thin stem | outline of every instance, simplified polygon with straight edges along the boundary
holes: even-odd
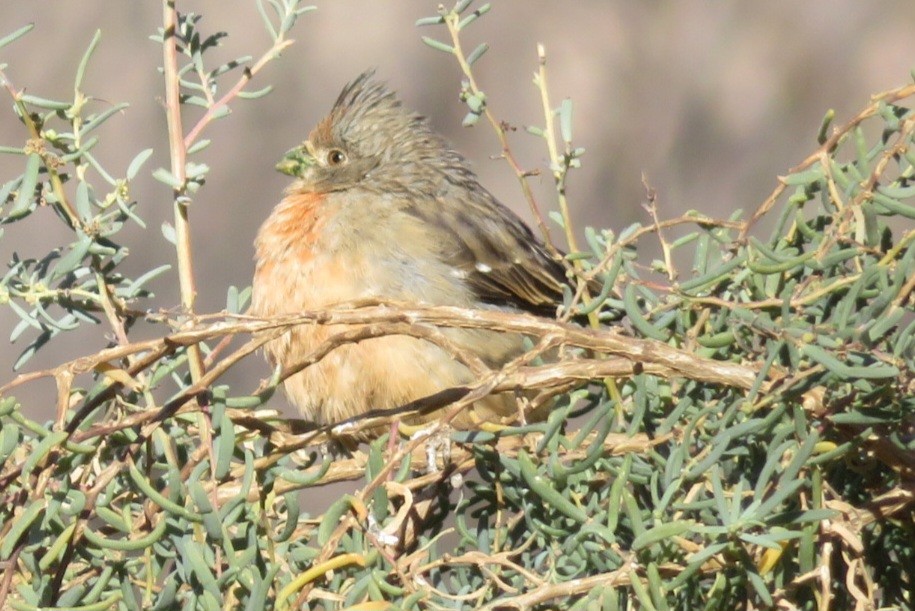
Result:
[[[532,173],[521,168],[509,145],[505,126],[502,121],[497,120],[488,105],[484,106],[483,112],[498,137],[501,146],[502,156],[510,165],[520,183],[525,198],[532,212],[545,243],[553,256],[561,259],[561,255],[553,243],[544,219],[527,179]],[[451,36],[454,55],[467,79],[471,92],[477,95],[482,93],[475,80],[472,70],[461,47],[458,26],[460,17],[456,12],[445,16],[445,22]]]
[[[242,75],[229,91],[209,106],[204,114],[184,138],[184,144],[187,149],[193,144],[208,124],[214,120],[220,110],[234,100],[260,70],[286,48],[295,41],[284,39],[282,32],[270,49],[261,56],[255,64],[244,69]]]
[[[164,15],[163,59],[166,93],[166,109],[172,174],[181,186],[173,190],[177,257],[182,308],[190,318],[194,318],[194,305],[196,297],[196,284],[193,269],[189,216],[189,199],[185,192],[187,179],[186,166],[188,145],[183,133],[180,99],[180,78],[178,74],[178,51],[177,47],[178,21],[177,0],[163,0]],[[210,459],[210,475],[215,477],[216,471],[212,425],[209,413],[199,413],[198,418],[198,428],[202,445]],[[198,385],[205,376],[205,365],[200,345],[195,344],[188,347],[188,362],[192,386]],[[201,394],[194,394],[192,399],[200,408],[207,404]],[[217,567],[222,553],[217,550]],[[213,505],[218,508],[218,502]]]
[[[547,84],[545,47],[538,43],[537,47],[539,67],[538,72],[538,86],[541,96],[541,103],[544,113],[545,125],[544,136],[547,144],[550,160],[553,166],[552,170],[555,183],[560,211],[563,221],[566,240],[571,252],[578,252],[579,250],[574,231],[565,190],[565,172],[562,168],[555,135],[554,115],[550,101]]]
[[[545,48],[541,43],[537,45],[539,69],[536,82],[541,95],[541,102],[545,121],[544,138],[546,142],[550,159],[563,226],[567,243],[571,252],[579,252],[565,190],[565,176],[568,168],[563,169],[560,159],[555,134],[554,113],[549,99],[546,70],[546,59]],[[576,260],[571,263],[577,279],[577,293],[585,301],[590,302],[591,298],[586,279],[584,275],[585,271],[580,260]],[[598,328],[600,323],[597,311],[593,309],[587,316],[591,328]],[[571,315],[576,303],[573,299],[567,311],[567,315]]]
[[[163,19],[164,27],[163,48],[164,58],[163,62],[166,94],[166,111],[172,174],[182,186],[173,190],[175,219],[176,244],[181,305],[188,315],[193,316],[196,293],[196,285],[194,276],[187,200],[183,186],[186,182],[186,165],[187,149],[184,138],[180,104],[180,83],[178,73],[178,52],[177,48],[178,14],[175,0],[163,0]],[[189,347],[189,359],[192,381],[196,382],[203,375],[204,365],[199,345]]]
[[[11,97],[23,122],[26,126],[30,136],[31,142],[27,144],[27,152],[32,152],[40,155],[45,166],[54,193],[60,204],[59,208],[63,213],[71,229],[78,230],[86,234],[90,233],[80,219],[75,209],[68,199],[64,190],[63,183],[54,165],[48,162],[48,153],[44,147],[44,140],[38,127],[32,118],[21,98],[21,92],[16,90],[0,67],[0,81]],[[28,151],[28,147],[34,150]]]
[[[910,84],[873,96],[870,105],[860,112],[841,128],[836,129],[832,135],[813,153],[788,171],[788,174],[797,173],[809,167],[822,159],[824,155],[830,154],[853,129],[870,117],[876,115],[882,104],[892,104],[915,94],[915,84]],[[787,188],[787,184],[780,178],[779,183],[770,195],[744,224],[737,241],[743,242],[747,239],[753,226],[772,209],[780,196]]]

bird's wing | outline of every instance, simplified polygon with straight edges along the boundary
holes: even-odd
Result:
[[[483,302],[514,307],[542,315],[555,316],[558,305],[562,303],[563,287],[568,283],[564,266],[550,255],[546,247],[516,215],[497,201],[479,186],[468,202],[466,189],[461,191],[463,197],[459,200],[440,198],[434,206],[413,208],[409,211],[426,223],[434,225],[443,239],[440,250],[442,256],[456,271]]]

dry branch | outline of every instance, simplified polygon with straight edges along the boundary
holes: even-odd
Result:
[[[273,330],[287,331],[297,326],[308,324],[331,325],[373,325],[372,330],[360,332],[357,337],[343,333],[331,337],[317,352],[323,354],[344,343],[389,334],[405,334],[432,339],[432,333],[416,325],[450,328],[472,328],[524,334],[539,339],[553,337],[556,345],[581,348],[600,354],[617,356],[644,367],[653,368],[660,374],[666,369],[670,377],[679,376],[704,382],[748,389],[755,383],[758,372],[755,367],[703,358],[657,341],[626,336],[622,330],[613,328],[589,329],[572,324],[525,314],[442,306],[421,306],[367,301],[359,303],[345,304],[333,309],[302,312],[298,314],[263,319],[239,315],[217,314],[201,316],[192,328],[175,332],[162,338],[118,346],[70,361],[54,369],[25,374],[0,387],[0,395],[21,384],[45,377],[54,377],[64,370],[76,375],[92,371],[101,365],[139,354],[195,345],[201,342],[235,335],[264,333]],[[198,392],[203,385],[196,385],[187,392]],[[251,345],[248,352],[254,352],[259,346]]]

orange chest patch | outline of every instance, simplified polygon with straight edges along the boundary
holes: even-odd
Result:
[[[320,248],[321,229],[326,224],[328,210],[323,205],[325,196],[313,193],[296,193],[287,196],[274,210],[259,230],[255,243],[256,267],[254,281],[253,310],[263,315],[275,314],[285,310],[291,297],[290,292],[303,284],[310,284],[309,278],[312,274],[316,255]]]
[[[288,196],[277,206],[262,226],[256,240],[256,257],[258,262],[273,259],[283,259],[294,251],[312,251],[319,239],[321,227],[324,223],[326,212],[324,205],[325,195],[313,193],[297,193]]]

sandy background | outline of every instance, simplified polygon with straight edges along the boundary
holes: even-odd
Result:
[[[915,4],[910,1],[780,0],[723,3],[692,0],[676,2],[496,0],[492,11],[464,34],[468,49],[485,40],[492,49],[475,67],[495,114],[516,125],[542,123],[538,95],[531,83],[538,41],[548,48],[552,100],[574,99],[575,143],[587,149],[583,168],[571,178],[569,190],[577,223],[620,228],[644,218],[642,172],[658,190],[661,215],[666,218],[692,208],[724,217],[739,207],[750,211],[774,188],[774,178],[812,151],[822,114],[834,107],[841,122],[865,105],[870,94],[905,83],[915,62]],[[443,30],[413,28],[415,19],[435,13],[435,1],[380,2],[328,0],[302,19],[293,35],[298,42],[256,79],[256,87],[273,83],[275,92],[259,102],[235,101],[232,114],[205,132],[214,144],[195,160],[212,166],[208,181],[192,205],[199,311],[221,310],[228,285],[247,286],[253,272],[251,241],[287,181],[271,169],[283,152],[300,141],[331,104],[344,83],[369,67],[376,67],[408,104],[422,112],[472,161],[482,180],[499,198],[529,218],[514,177],[505,162],[489,159],[498,152],[497,140],[485,124],[469,130],[459,127],[465,111],[458,99],[460,72],[453,59],[420,43],[420,35],[446,36]],[[148,175],[153,168],[168,166],[159,47],[147,38],[161,23],[161,4],[151,1],[2,0],[0,33],[5,34],[33,21],[36,29],[0,54],[13,84],[43,98],[70,98],[74,71],[96,28],[103,36],[83,88],[98,99],[97,108],[125,100],[132,106],[97,133],[103,140],[94,151],[108,168],[121,172],[137,152],[151,146],[156,152],[132,188],[151,231],[127,230],[120,237],[133,251],[125,270],[135,275],[158,264],[174,262],[174,253],[157,228],[172,216],[170,191]],[[204,31],[225,30],[230,34],[217,56],[259,55],[269,44],[252,1],[244,0],[179,1],[180,10],[202,13]],[[40,256],[65,233],[60,222],[44,211],[20,225],[8,227],[0,242],[1,258]],[[105,345],[96,327],[54,342],[27,365],[28,370],[47,367]],[[543,142],[520,132],[512,140],[525,167],[544,167]],[[26,138],[5,100],[0,105],[0,145],[20,146]],[[51,386],[33,385],[18,393],[36,414],[50,414]],[[231,377],[241,393],[267,373],[266,365],[253,358]],[[151,307],[171,307],[178,301],[173,276],[157,281]],[[22,172],[23,159],[0,155],[0,181]],[[8,379],[19,345],[0,349],[0,379]],[[6,311],[0,312],[0,336],[5,337],[15,319]],[[544,178],[538,192],[546,205],[551,186]]]

